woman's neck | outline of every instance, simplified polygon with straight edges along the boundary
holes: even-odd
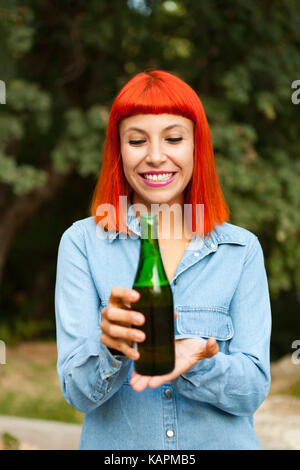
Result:
[[[185,222],[184,215],[184,199],[181,197],[169,203],[156,204],[152,202],[152,212],[158,214],[158,238],[165,240],[184,240],[188,241],[192,239],[192,236]],[[146,208],[146,210],[136,210],[137,219],[139,219],[141,213],[148,211],[149,213],[151,210],[151,203],[147,203],[141,200],[137,197],[133,195],[132,200],[132,204],[143,204]]]

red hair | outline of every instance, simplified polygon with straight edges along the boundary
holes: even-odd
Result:
[[[138,114],[160,114],[165,113],[179,115],[194,121],[194,161],[192,177],[185,190],[184,204],[192,204],[192,226],[195,227],[196,215],[196,204],[204,204],[204,235],[210,234],[215,225],[221,224],[229,219],[230,212],[222,192],[218,178],[209,127],[203,106],[196,92],[185,82],[173,74],[160,70],[139,73],[129,80],[119,92],[114,101],[110,112],[107,126],[102,166],[92,199],[91,212],[95,219],[96,223],[107,229],[129,233],[126,221],[126,213],[119,208],[119,196],[127,196],[129,200],[132,191],[125,177],[123,169],[118,128],[119,121],[127,117]],[[100,222],[103,216],[97,215],[97,207],[103,204],[109,204],[114,207],[116,219],[109,211],[106,224]]]

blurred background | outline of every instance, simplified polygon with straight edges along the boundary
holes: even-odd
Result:
[[[0,75],[2,95],[0,107],[0,339],[6,343],[6,365],[0,365],[0,415],[51,420],[82,424],[82,415],[66,403],[59,388],[56,372],[54,293],[58,244],[62,233],[76,220],[89,216],[89,206],[100,168],[107,118],[113,100],[120,89],[134,74],[147,69],[162,69],[178,75],[197,92],[204,105],[211,130],[217,168],[224,194],[232,214],[230,221],[257,234],[263,248],[271,298],[273,319],[271,354],[274,381],[271,390],[275,401],[290,397],[296,407],[300,396],[300,364],[292,363],[293,342],[300,338],[300,177],[300,90],[300,25],[300,6],[298,0],[209,0],[42,0],[0,0]],[[2,447],[18,446],[11,433],[2,428]],[[298,441],[288,445],[300,446],[300,421]]]

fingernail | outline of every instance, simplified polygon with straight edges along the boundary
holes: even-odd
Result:
[[[139,324],[142,324],[143,322],[143,317],[140,315],[134,315],[134,321]]]
[[[139,295],[139,293],[135,291],[131,291],[130,296],[130,298],[135,299],[137,299]]]

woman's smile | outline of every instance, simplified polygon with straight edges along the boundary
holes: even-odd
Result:
[[[156,187],[161,187],[170,184],[175,178],[177,174],[177,172],[148,172],[146,173],[139,173],[139,176],[143,182],[149,186]]]

